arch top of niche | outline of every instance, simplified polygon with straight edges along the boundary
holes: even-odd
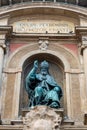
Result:
[[[41,54],[46,55],[50,55],[48,56],[53,55],[55,57],[57,57],[62,62],[64,66],[64,70],[66,71],[70,69],[71,68],[75,69],[79,69],[80,67],[79,61],[78,60],[75,54],[71,51],[65,47],[61,45],[59,45],[55,43],[56,44],[53,44],[49,45],[48,49],[45,51],[40,50],[38,46],[38,44],[31,44],[23,46],[19,48],[14,52],[11,54],[8,60],[6,67],[6,68],[10,69],[8,68],[20,68],[22,69],[23,64],[25,61],[25,60],[34,55],[38,55],[36,54],[41,55],[39,54],[43,55]]]

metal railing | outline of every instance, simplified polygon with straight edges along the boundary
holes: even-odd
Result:
[[[59,2],[69,4],[74,4],[75,5],[87,7],[87,0],[0,0],[0,6],[11,5],[20,3],[29,2]]]

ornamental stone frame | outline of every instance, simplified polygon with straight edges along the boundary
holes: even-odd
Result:
[[[81,111],[81,100],[80,96],[81,92],[80,91],[82,83],[80,84],[81,81],[79,81],[79,75],[81,76],[83,73],[80,67],[79,61],[77,57],[68,49],[67,49],[63,46],[56,43],[50,44],[49,45],[48,49],[43,52],[43,50],[39,50],[38,43],[34,43],[36,44],[32,44],[26,45],[18,49],[9,57],[6,68],[5,67],[4,72],[7,78],[6,83],[6,93],[4,93],[4,97],[6,97],[2,100],[4,100],[2,107],[3,107],[2,116],[3,120],[5,118],[11,119],[15,119],[18,118],[19,106],[19,99],[21,84],[21,75],[23,63],[24,63],[26,59],[34,55],[39,54],[50,54],[54,56],[52,57],[57,57],[62,62],[64,66],[65,78],[66,95],[67,111],[67,115],[69,119],[72,119],[74,116],[74,111],[75,107],[73,106],[72,97],[73,93],[72,92],[72,79],[77,81],[79,83],[75,86],[78,91],[76,96],[80,97],[78,98],[76,102],[74,101],[77,106],[79,105],[78,113],[77,114],[77,118],[79,118]],[[7,94],[8,95],[10,94],[8,93],[13,94],[11,98],[8,99],[9,101],[10,102],[5,101],[7,100]],[[75,80],[73,77],[74,74],[76,78]],[[12,86],[11,87],[11,82],[14,85]],[[76,101],[76,98],[74,94],[74,98]],[[12,82],[11,79],[11,78],[13,78]],[[76,73],[78,75],[75,75]],[[10,111],[9,109],[10,107]]]

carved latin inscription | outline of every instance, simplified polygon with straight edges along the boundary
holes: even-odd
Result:
[[[25,33],[47,33],[45,32],[50,33],[65,33],[74,32],[74,24],[72,22],[64,21],[50,20],[33,20],[35,21],[31,20],[21,20],[23,21],[18,21],[13,23],[12,25],[13,27],[13,31],[18,33],[22,33],[20,32]]]

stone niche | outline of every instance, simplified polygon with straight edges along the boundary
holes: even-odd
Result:
[[[33,66],[34,60],[36,60],[36,58],[39,62],[40,65],[41,61],[46,60],[48,61],[50,66],[49,68],[49,72],[54,78],[58,84],[62,89],[64,93],[65,89],[64,91],[64,87],[63,83],[64,85],[63,75],[64,71],[63,70],[63,65],[61,61],[55,57],[51,56],[53,55],[40,54],[40,55],[38,54],[36,55],[35,55],[31,57],[28,58],[25,62],[23,66],[23,70],[22,75],[21,85],[22,89],[19,91],[21,91],[20,94],[20,108],[19,112],[21,116],[22,109],[27,109],[28,107],[28,105],[29,101],[28,96],[25,90],[25,79],[27,75]],[[64,104],[64,97],[62,97],[61,100],[61,108],[65,107]],[[64,94],[63,96],[65,96]]]
[[[62,121],[63,111],[59,109],[58,111],[57,109],[57,113],[55,109],[47,107],[48,106],[38,106],[33,108],[25,115],[27,116],[23,117],[23,130],[60,130],[60,126]]]
[[[72,83],[79,83],[77,81],[78,75],[76,75],[76,71],[78,68],[78,61],[76,57],[67,49],[63,46],[56,43],[50,43],[47,50],[43,51],[39,49],[39,47],[38,43],[32,44],[31,42],[31,44],[24,46],[19,49],[10,57],[7,68],[6,67],[7,82],[5,104],[6,104],[3,111],[4,111],[3,118],[16,119],[22,114],[22,109],[27,109],[28,107],[28,96],[25,90],[25,79],[27,75],[33,66],[33,62],[36,60],[38,60],[40,65],[41,61],[46,60],[48,61],[50,65],[50,69],[49,71],[56,81],[61,87],[63,91],[63,96],[61,102],[61,107],[64,108],[64,113],[66,117],[67,115],[70,119],[73,118],[73,114],[75,113],[76,118],[77,116],[76,114],[79,116],[80,110],[76,113],[77,108],[76,106],[79,106],[79,99],[81,98],[77,98],[77,96],[79,97],[79,91],[76,89],[79,89],[79,84],[73,85],[72,87]],[[6,96],[10,93],[10,97]],[[75,91],[73,91],[74,86],[75,86]],[[78,93],[74,94],[76,90]],[[74,79],[74,73],[76,77]],[[74,101],[72,97],[72,95],[74,97]],[[71,95],[72,91],[74,93]],[[73,73],[72,70],[72,69],[74,69]],[[19,69],[20,67],[21,71]],[[73,80],[70,79],[73,78]],[[16,68],[17,70],[14,69]],[[13,75],[13,80],[12,78]],[[19,97],[20,94],[20,99]],[[74,106],[73,104],[74,102]],[[15,73],[12,73],[13,72]],[[16,99],[18,100],[15,100]]]

